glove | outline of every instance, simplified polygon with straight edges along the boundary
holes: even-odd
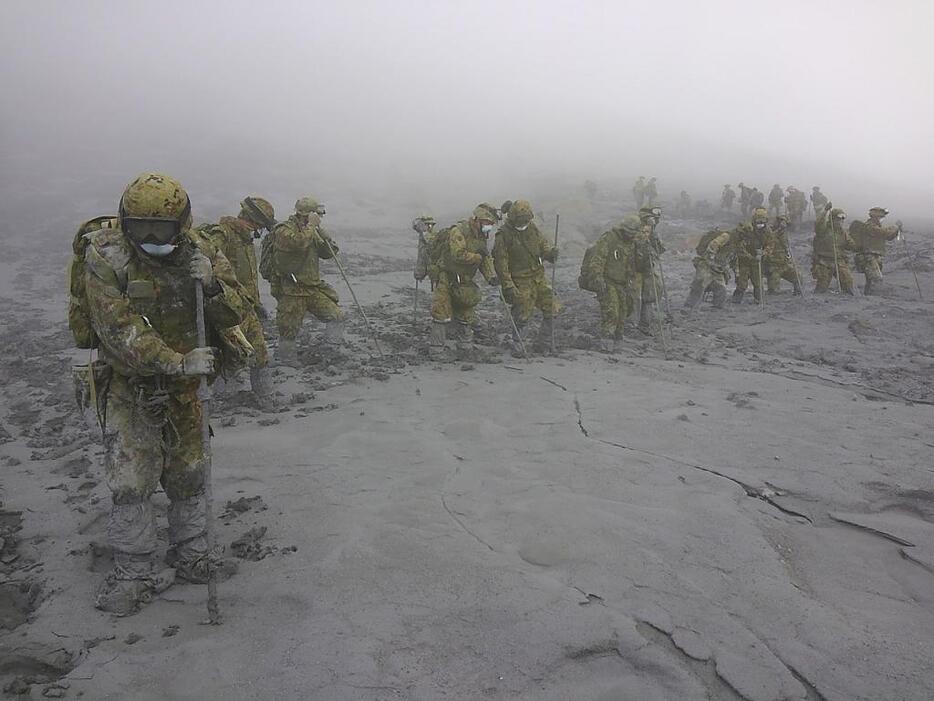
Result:
[[[499,281],[498,277],[494,276],[494,277],[490,279],[489,284],[490,286],[495,287],[499,285]]]
[[[201,251],[196,251],[192,256],[189,263],[189,271],[192,278],[201,282],[202,286],[206,291],[214,287],[215,282],[212,265],[209,259]]]
[[[489,251],[484,247],[484,248],[480,250],[479,254],[481,258],[481,261],[486,258],[490,255]]]
[[[505,301],[510,305],[514,304],[517,292],[517,288],[513,285],[506,285],[502,287],[502,294]]]
[[[415,271],[413,275],[413,276],[415,280],[420,282],[421,281],[426,277],[426,273],[419,271]]]
[[[558,247],[553,247],[546,253],[545,257],[549,262],[554,263],[557,261],[558,255]]]
[[[210,347],[198,347],[185,354],[181,363],[180,374],[184,376],[197,376],[214,374],[216,361],[216,352],[214,348]]]
[[[257,304],[255,308],[256,313],[259,319],[263,320],[267,320],[269,317],[269,311],[261,304]]]

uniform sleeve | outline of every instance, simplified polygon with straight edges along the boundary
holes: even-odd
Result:
[[[536,243],[542,253],[541,254],[542,259],[552,263],[556,261],[558,250],[557,248],[551,245],[536,225]]]
[[[296,226],[292,226],[283,224],[276,227],[273,232],[273,244],[276,250],[283,252],[296,253],[306,251],[312,242],[311,234],[306,230],[301,229]]]
[[[586,272],[593,278],[602,278],[605,273],[606,265],[610,250],[609,237],[607,234],[603,234],[596,243]]]
[[[496,272],[493,265],[492,256],[488,255],[483,257],[480,267],[480,271],[486,281],[491,282],[496,276]]]
[[[890,226],[883,229],[885,236],[885,241],[890,241],[896,239],[898,235],[899,231],[898,227]]]
[[[315,244],[319,257],[323,259],[331,259],[340,251],[338,246],[328,232],[319,226],[313,230],[314,232]]]
[[[493,250],[493,262],[496,273],[502,286],[507,287],[515,285],[512,280],[509,266],[506,236],[502,229],[496,232]]]
[[[240,323],[244,318],[246,312],[250,306],[239,293],[242,287],[238,281],[229,260],[218,248],[210,247],[214,250],[202,250],[211,260],[215,280],[220,289],[216,294],[204,297],[205,309],[205,320],[207,325],[216,329],[227,329]]]
[[[449,235],[448,244],[450,254],[453,261],[460,264],[469,265],[478,265],[482,262],[482,258],[479,254],[473,253],[468,250],[465,238],[459,228],[454,228]]]
[[[85,278],[88,307],[92,325],[104,349],[122,364],[140,376],[167,375],[180,374],[183,356],[168,346],[151,326],[147,319],[133,310],[128,299],[120,289],[116,274],[94,247],[89,245],[86,255]]]

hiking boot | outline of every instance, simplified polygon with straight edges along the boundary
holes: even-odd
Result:
[[[97,609],[107,612],[119,617],[132,615],[139,611],[141,607],[151,602],[154,596],[169,588],[175,581],[175,569],[168,568],[157,572],[153,571],[148,577],[140,578],[123,579],[118,571],[108,574],[97,590],[94,604]]]

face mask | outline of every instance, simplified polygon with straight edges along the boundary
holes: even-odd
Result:
[[[144,243],[139,246],[146,254],[155,257],[165,257],[172,253],[177,247],[175,244],[164,244],[160,245],[158,244]]]
[[[326,214],[326,210],[323,206],[319,206],[315,211],[319,216],[323,216]]]
[[[493,228],[494,228],[493,225],[489,224],[483,224],[485,225],[481,225],[480,230],[482,233],[487,235],[492,232]]]
[[[761,230],[765,228],[765,224],[763,223],[757,223],[756,226],[757,229]]]
[[[518,225],[514,227],[517,231],[525,231],[528,227],[530,225],[526,224],[525,225],[519,226]]]

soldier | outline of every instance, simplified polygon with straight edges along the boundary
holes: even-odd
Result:
[[[239,326],[256,353],[250,371],[251,388],[259,398],[269,398],[273,392],[268,367],[268,348],[264,337],[260,318],[265,318],[267,313],[260,300],[256,255],[253,241],[260,236],[260,229],[271,230],[276,224],[273,207],[265,198],[250,196],[242,200],[240,212],[237,217],[223,216],[218,223],[201,229],[225,256],[230,263],[242,288],[240,293],[244,303],[244,319]]]
[[[546,278],[544,261],[555,263],[558,253],[557,247],[550,246],[533,221],[533,212],[530,203],[525,200],[515,200],[509,210],[505,222],[496,234],[493,250],[494,267],[501,285],[504,298],[511,307],[511,313],[520,337],[513,332],[513,354],[520,354],[522,345],[521,335],[534,310],[539,309],[542,313],[542,322],[536,342],[536,350],[550,346],[554,315],[561,309],[558,301]]]
[[[813,186],[811,196],[810,194],[810,199],[815,216],[815,220],[824,209],[828,201],[827,197],[822,193],[819,186]]]
[[[790,227],[795,231],[800,227],[807,204],[804,193],[793,186],[787,187],[787,193],[784,199]]]
[[[857,248],[842,226],[847,214],[841,209],[832,207],[832,203],[827,202],[815,221],[815,235],[813,240],[812,267],[812,275],[816,282],[815,293],[827,293],[832,279],[838,276],[838,283],[842,292],[853,295],[853,280],[846,253]]]
[[[768,210],[769,216],[774,212],[775,216],[781,214],[784,192],[780,185],[776,183],[769,193],[768,198],[769,205]]]
[[[489,205],[481,204],[474,209],[469,219],[460,221],[449,228],[436,234],[431,244],[432,260],[438,271],[437,283],[434,290],[431,310],[432,322],[429,344],[429,352],[432,356],[441,357],[445,347],[447,329],[453,320],[461,338],[468,343],[473,341],[477,321],[475,309],[483,297],[474,279],[478,270],[490,285],[496,286],[498,282],[487,247],[487,241],[496,223],[496,210]]]
[[[882,227],[882,220],[890,212],[882,207],[874,207],[869,210],[869,217],[866,222],[855,221],[851,224],[849,232],[857,248],[856,261],[856,269],[865,275],[864,294],[868,295],[879,294],[883,292],[883,280],[882,269],[883,259],[886,253],[886,242],[896,239],[899,234],[899,228],[895,226]]]
[[[632,191],[636,207],[642,207],[645,200],[646,192],[646,185],[644,176],[640,176],[633,187]]]
[[[691,313],[700,303],[706,291],[712,292],[713,304],[714,308],[723,308],[727,294],[726,285],[729,281],[729,271],[735,257],[731,233],[717,228],[705,234],[698,243],[694,260],[695,274],[684,308],[685,313]]]
[[[788,218],[784,215],[778,215],[770,232],[769,237],[762,260],[763,273],[767,281],[767,290],[769,294],[776,294],[779,290],[783,279],[793,284],[793,295],[801,295],[800,281],[793,261],[787,234]]]
[[[239,283],[228,261],[208,238],[191,229],[190,199],[180,184],[168,176],[148,172],[138,177],[125,189],[119,205],[119,226],[91,233],[85,253],[85,288],[90,321],[99,342],[99,356],[111,370],[105,393],[105,471],[113,503],[107,527],[107,539],[113,550],[114,567],[96,594],[96,607],[120,615],[131,614],[177,578],[205,583],[212,568],[219,564],[207,547],[204,484],[205,457],[202,440],[202,405],[197,393],[201,377],[215,373],[215,348],[197,346],[195,281],[204,289],[204,310],[209,333],[216,335],[237,325],[243,315]],[[154,558],[157,545],[154,510],[150,497],[161,483],[169,500],[168,517],[172,570],[157,569]]]
[[[689,217],[691,212],[691,199],[688,193],[683,189],[680,194],[678,205],[678,210],[679,216],[683,219]]]
[[[752,282],[754,298],[757,302],[761,302],[762,287],[761,269],[760,265],[769,238],[768,215],[767,210],[758,206],[753,212],[750,222],[741,224],[733,231],[733,244],[736,255],[736,286],[732,298],[732,303],[740,303],[748,287],[750,281]]]
[[[750,193],[749,205],[752,210],[763,207],[765,197],[763,193],[759,191],[757,187],[753,187]]]
[[[658,194],[656,179],[655,177],[651,177],[646,186],[645,189],[646,204],[650,206],[655,204]],[[640,208],[643,205],[639,204]]]
[[[333,346],[339,345],[343,339],[344,311],[340,308],[338,293],[320,278],[320,259],[332,259],[339,249],[330,236],[320,224],[326,208],[311,197],[303,197],[296,201],[294,214],[273,229],[271,242],[274,272],[270,290],[277,301],[277,323],[279,334],[279,346],[277,358],[284,363],[296,362],[296,338],[307,312],[326,324],[323,339],[326,344]]]
[[[729,184],[726,184],[721,195],[720,209],[727,211],[731,211],[734,200],[735,200],[736,194]]]
[[[664,291],[664,284],[659,256],[666,250],[657,233],[657,226],[660,221],[662,210],[657,206],[645,206],[640,209],[638,214],[642,228],[642,237],[647,240],[649,254],[648,265],[636,267],[631,292],[635,309],[639,311],[639,330],[646,335],[654,335],[656,329],[659,297]]]
[[[651,251],[648,239],[644,235],[642,223],[636,215],[627,215],[622,222],[603,234],[585,256],[580,279],[582,288],[596,291],[601,313],[601,330],[600,351],[609,353],[618,350],[623,333],[624,323],[634,310],[632,291],[636,272],[651,274],[650,259]]]
[[[414,273],[414,280],[421,281],[429,277],[433,289],[437,282],[437,271],[432,271],[430,256],[430,243],[433,236],[436,223],[433,217],[423,214],[412,221],[412,229],[418,233],[418,241],[417,258]]]
[[[750,198],[752,189],[745,186],[743,182],[739,182],[738,186],[740,190],[740,205],[741,215],[744,217],[748,216],[750,204]]]

